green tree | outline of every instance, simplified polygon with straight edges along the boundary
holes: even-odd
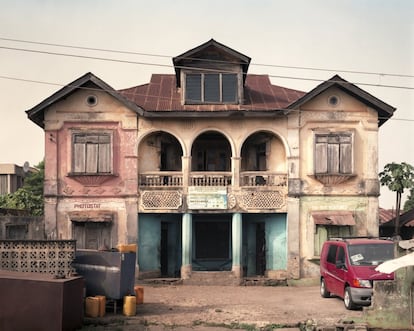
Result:
[[[380,180],[381,186],[387,186],[391,191],[396,192],[396,207],[395,228],[394,232],[395,236],[399,236],[400,230],[399,224],[401,204],[401,198],[403,193],[405,189],[410,189],[414,187],[414,167],[407,163],[403,162],[399,164],[393,162],[385,165],[383,171],[379,173]]]
[[[13,209],[20,209],[29,211],[30,215],[35,216],[39,216],[43,215],[43,209],[44,205],[43,196],[44,172],[44,161],[41,161],[38,165],[34,166],[39,170],[35,172],[30,172],[26,175],[23,187],[18,189],[16,192],[9,194],[0,196],[0,207],[4,208]]]
[[[407,199],[405,202],[404,207],[404,211],[408,211],[414,208],[414,188],[411,188],[409,192],[409,196],[408,194]]]

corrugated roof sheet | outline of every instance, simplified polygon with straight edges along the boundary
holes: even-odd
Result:
[[[391,210],[389,209],[379,208],[379,223],[380,225],[388,222],[392,220],[395,216],[395,210],[391,209]]]
[[[224,111],[229,110],[262,111],[283,109],[293,102],[303,96],[305,92],[300,91],[273,85],[271,83],[268,75],[247,75],[244,91],[245,102],[242,104],[222,104],[200,105],[183,105],[181,102],[181,94],[176,85],[175,75],[163,74],[153,74],[150,83],[125,89],[119,91],[122,95],[146,111]]]
[[[344,226],[348,225],[352,226],[356,224],[352,212],[346,211],[316,211],[311,213],[312,216],[315,224],[328,225],[335,225]]]

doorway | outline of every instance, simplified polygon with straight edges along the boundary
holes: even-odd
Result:
[[[258,222],[260,223],[256,223],[256,274],[261,276],[265,275],[266,267],[266,249],[265,228],[265,223],[263,222]]]
[[[160,245],[161,249],[160,261],[161,267],[161,276],[164,277],[168,276],[168,223],[166,222],[162,222],[161,225],[161,241]]]
[[[193,270],[202,271],[218,271],[231,270],[232,259],[231,246],[231,219],[226,215],[194,215],[193,236]]]

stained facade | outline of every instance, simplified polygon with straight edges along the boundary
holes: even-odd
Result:
[[[262,276],[278,279],[312,277],[318,273],[317,261],[322,243],[329,236],[378,234],[378,130],[393,114],[394,108],[336,75],[307,93],[273,85],[267,75],[248,75],[250,58],[212,39],[174,58],[175,74],[153,75],[149,83],[117,91],[89,72],[26,112],[29,118],[45,130],[45,209],[46,231],[49,238],[77,239],[77,247],[96,249],[112,248],[121,243],[138,243],[137,266],[139,277],[179,277],[190,280],[194,272],[221,271],[229,273],[236,278]]]

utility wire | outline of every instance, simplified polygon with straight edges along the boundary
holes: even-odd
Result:
[[[4,49],[11,50],[27,52],[44,54],[51,55],[69,57],[88,59],[121,63],[130,64],[140,65],[155,66],[163,67],[172,68],[172,65],[168,65],[164,64],[143,62],[131,61],[127,60],[113,59],[101,57],[72,54],[54,52],[37,50],[20,48],[0,46],[0,49]],[[389,85],[378,84],[368,83],[364,83],[354,82],[356,83],[347,82],[350,84],[354,84],[367,86],[382,87],[400,89],[414,90],[414,87],[407,86]],[[288,76],[272,75],[268,75],[269,77],[276,78],[289,79],[307,81],[312,81],[321,82],[326,81],[321,79],[298,77]],[[187,69],[195,69],[200,70],[200,68],[195,67],[181,66],[176,66],[176,68]],[[202,69],[204,71],[210,71],[215,72],[218,70],[212,69]]]
[[[172,58],[172,56],[155,54],[151,53],[145,53],[129,51],[118,50],[98,48],[86,47],[71,45],[41,42],[24,40],[8,38],[0,37],[0,40],[41,45],[47,46],[60,47],[72,49],[76,49],[92,51],[96,51],[114,53],[145,56],[164,58]],[[406,78],[414,78],[414,75],[401,74],[391,73],[371,72],[365,71],[343,70],[310,67],[296,66],[279,65],[271,64],[251,63],[251,65],[266,67],[272,67],[289,69],[304,70],[315,71],[332,72],[336,72],[368,75],[385,76],[399,77]],[[209,60],[207,61],[216,62],[227,63],[227,61]],[[192,58],[188,59],[195,60],[201,60],[206,61],[206,59]]]
[[[70,83],[66,85],[63,84],[33,80],[19,78],[4,76],[0,76],[0,79],[6,79],[10,80],[21,81],[31,83],[36,83],[40,84],[56,86],[63,87],[71,87]],[[378,117],[379,120],[383,119],[407,122],[414,122],[414,119],[402,118],[397,118],[393,117],[389,118],[383,117]],[[86,87],[72,86],[81,90],[96,91],[102,91],[102,89],[90,87]],[[279,108],[276,110],[281,111],[287,111],[291,112],[300,111],[300,110],[291,109]],[[152,97],[156,97],[159,99],[163,99],[168,100],[172,99],[170,97],[154,96]],[[142,93],[141,96],[144,96],[148,97],[149,95],[146,94],[144,95]],[[133,94],[136,95],[141,95],[137,93],[136,93]],[[114,90],[118,93],[120,91]],[[128,99],[128,98],[124,96],[124,97]]]

